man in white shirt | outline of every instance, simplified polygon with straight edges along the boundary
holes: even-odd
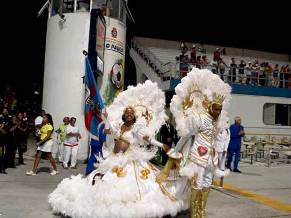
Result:
[[[71,168],[77,169],[76,168],[77,159],[78,145],[78,140],[81,139],[81,136],[77,127],[75,127],[76,119],[75,117],[72,117],[71,116],[69,125],[66,128],[65,132],[66,134],[64,142],[64,160],[63,165],[65,169],[67,169],[69,160],[71,159]]]
[[[34,121],[35,127],[35,136],[37,137],[39,134],[40,129],[42,125],[43,119],[44,114],[45,116],[45,110],[41,110],[39,114],[35,119]]]

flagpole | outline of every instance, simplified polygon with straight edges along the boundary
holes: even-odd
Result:
[[[49,0],[42,6],[42,7],[38,12],[37,17],[39,17],[45,9],[45,8],[49,6]]]

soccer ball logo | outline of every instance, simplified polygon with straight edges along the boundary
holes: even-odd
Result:
[[[113,26],[111,33],[111,34],[113,38],[117,38],[117,29],[114,27]]]
[[[113,65],[111,72],[111,80],[112,82],[118,89],[122,87],[123,75],[123,65],[121,63],[117,63]]]

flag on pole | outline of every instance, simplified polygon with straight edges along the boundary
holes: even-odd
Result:
[[[99,92],[96,81],[94,77],[92,69],[89,61],[87,57],[86,57],[85,63],[86,62],[85,85],[85,125],[87,129],[91,134],[90,135],[96,136],[98,139],[98,126],[103,122],[102,117],[102,109],[104,109],[104,105],[103,100]]]
[[[105,127],[105,124],[102,118],[102,110],[104,109],[104,105],[103,100],[99,92],[95,78],[89,61],[86,56],[86,62],[85,85],[85,125],[90,134],[90,152],[86,169],[86,176],[94,170],[94,163],[98,161],[98,157],[104,159],[102,149],[103,144],[106,140],[106,136],[104,131]]]

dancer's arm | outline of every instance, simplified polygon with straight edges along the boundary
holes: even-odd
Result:
[[[154,139],[152,139],[148,136],[144,136],[143,139],[150,144],[151,144],[158,147],[162,148],[166,153],[170,148],[169,146],[158,141]]]

